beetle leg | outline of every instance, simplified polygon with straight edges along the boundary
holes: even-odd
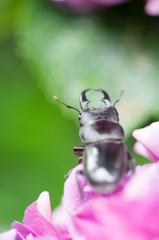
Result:
[[[128,172],[130,170],[134,172],[135,170],[136,164],[136,160],[133,154],[128,152]],[[132,161],[129,161],[130,160]]]
[[[77,156],[80,156],[78,161],[78,165],[83,161],[83,157],[81,156],[83,156],[83,152],[85,148],[84,146],[77,146],[76,148],[75,146],[73,150],[74,152]],[[69,174],[66,174],[64,177],[64,178],[68,178]]]
[[[78,162],[78,166],[83,160],[83,152],[85,148],[84,146],[76,146],[78,147],[74,147],[74,149],[73,149],[75,154],[78,156],[80,156]]]
[[[83,153],[83,152],[85,148],[84,146],[77,146],[76,148],[75,146],[73,150],[75,154],[81,157],[82,157]]]
[[[79,190],[81,198],[82,202],[84,198],[84,197],[82,189],[80,183],[79,178],[78,177],[80,173],[80,175],[84,175],[84,174],[82,170],[81,171],[77,171],[76,173],[76,177],[77,183]]]
[[[64,174],[64,178],[67,179],[69,176],[68,172],[65,176]]]
[[[79,157],[78,164],[78,165],[83,162],[83,157]]]

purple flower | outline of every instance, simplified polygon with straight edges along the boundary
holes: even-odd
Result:
[[[102,5],[108,7],[124,3],[129,1],[131,0],[51,0],[53,1],[61,3],[62,5],[66,5],[67,6],[73,10],[77,12],[88,12],[96,9],[101,8]],[[145,12],[150,15],[158,16],[159,14],[159,1],[157,0],[147,0],[146,3],[145,8]]]
[[[0,234],[0,240],[72,240],[121,240],[155,240],[159,239],[159,163],[159,150],[158,146],[159,140],[159,121],[142,129],[134,130],[133,135],[138,141],[135,148],[141,153],[151,158],[156,163],[151,163],[141,166],[137,166],[135,172],[129,172],[124,175],[115,191],[109,194],[105,194],[97,193],[87,182],[85,177],[81,175],[77,175],[77,171],[84,169],[82,163],[69,172],[69,176],[65,183],[64,190],[64,194],[61,205],[53,211],[53,216],[51,212],[49,195],[46,191],[41,194],[37,201],[30,205],[25,212],[24,221],[24,225],[18,222],[13,222],[12,226],[12,230]],[[81,191],[78,189],[80,184]]]

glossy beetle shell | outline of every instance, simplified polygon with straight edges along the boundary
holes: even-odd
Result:
[[[127,155],[126,151],[125,146],[122,142],[112,141],[108,141],[106,142],[102,142],[94,144],[90,144],[85,147],[84,155],[84,174],[86,177],[89,183],[98,191],[104,193],[108,193],[113,191],[116,187],[123,174],[126,170],[127,159]]]
[[[103,120],[99,120],[87,125],[82,127],[79,132],[79,136],[80,136],[82,142],[87,145],[87,144],[104,140],[108,140],[108,139],[112,140],[116,140],[121,141],[125,138],[124,133],[124,131],[122,127],[119,123],[102,119]]]

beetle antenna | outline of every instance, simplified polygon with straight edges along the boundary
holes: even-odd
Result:
[[[124,88],[121,88],[120,91],[120,95],[118,99],[117,99],[113,105],[113,108],[117,102],[119,102],[124,91]]]
[[[71,108],[79,112],[80,112],[78,109],[71,106],[69,106],[60,100],[55,96],[53,98],[57,101],[63,104],[68,108]]]

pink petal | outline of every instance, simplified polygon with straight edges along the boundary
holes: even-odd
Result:
[[[97,7],[98,9],[97,4],[94,3],[88,0],[87,1],[85,0],[53,0],[51,1],[58,2],[61,6],[66,7],[68,7],[74,11],[79,13],[83,13],[92,11],[96,9]]]
[[[17,230],[16,229],[12,229],[12,230],[7,231],[0,234],[0,240],[24,240],[24,238],[18,234]]]
[[[159,157],[159,126],[159,122],[156,122],[144,128],[135,130],[132,135],[133,135],[134,138],[142,144],[143,144],[146,149],[149,156],[153,161],[158,161]]]
[[[30,205],[25,212],[25,215],[23,220],[24,224],[39,236],[52,236],[58,239],[70,239],[68,231],[66,226],[64,225],[53,225],[51,221],[50,221],[52,218],[52,216],[50,216],[51,211],[49,194],[47,192],[43,192],[39,197],[37,201]]]
[[[124,3],[124,2],[131,1],[129,0],[51,0],[57,2],[62,5],[64,6],[68,6],[74,10],[74,11],[79,12],[90,12],[96,10],[101,9],[103,5],[108,6],[112,6]]]
[[[145,8],[145,12],[150,15],[157,16],[159,15],[159,1],[157,0],[148,0],[146,5]]]
[[[67,225],[69,221],[70,217],[65,210],[63,201],[61,204],[61,205],[55,208],[52,214],[52,219],[53,217],[54,224],[63,224]]]
[[[142,143],[138,142],[137,141],[134,145],[134,151],[139,154],[146,158],[150,159],[148,152],[148,150],[147,150],[145,146],[144,148],[144,145]]]
[[[30,235],[27,235],[26,240],[35,240],[35,239],[32,234],[28,234]]]
[[[39,237],[33,239],[35,240],[57,240],[57,238],[52,237],[48,236],[46,237]]]
[[[159,219],[159,209],[158,207],[159,195],[158,198],[145,199],[145,201],[124,201],[121,199],[116,199],[113,201],[104,201],[104,198],[92,200],[86,203],[83,207],[79,208],[77,214],[73,216],[73,220],[72,223],[74,227],[73,234],[74,239],[89,239],[94,240],[98,239],[103,240],[115,240],[113,239],[122,240],[135,240],[147,240],[152,239],[159,236],[159,229],[158,225]]]
[[[82,163],[77,166],[71,171],[69,176],[65,183],[64,188],[64,195],[63,199],[64,203],[64,208],[68,214],[72,214],[76,208],[77,207],[82,203],[82,204],[87,201],[93,197],[97,197],[102,195],[94,191],[93,187],[89,185],[88,184],[86,177],[80,174],[77,172],[83,170],[83,165]]]
[[[40,214],[41,213],[47,220],[52,221],[52,214],[51,210],[50,197],[48,192],[45,191],[41,193],[37,201],[37,208]]]
[[[83,169],[83,164],[79,164],[78,166],[73,169],[65,183],[64,188],[64,207],[68,213],[73,213],[74,209],[82,202],[82,197],[79,189],[79,185],[80,185],[80,187],[82,191],[82,193],[84,188],[87,184],[87,182],[85,177],[77,173],[79,171]],[[78,186],[78,182],[79,184]]]
[[[134,174],[126,184],[124,189],[121,193],[117,195],[113,195],[109,198],[102,198],[92,199],[77,208],[76,207],[76,211],[72,217],[72,227],[70,228],[73,239],[89,239],[94,240],[98,239],[103,240],[115,240],[113,239],[122,240],[144,240],[157,239],[159,235],[159,229],[158,225],[159,219],[159,209],[158,205],[159,199],[159,163],[151,163],[143,166],[138,166]]]
[[[155,163],[152,163],[146,164],[142,166],[137,166],[135,172],[131,178],[129,180],[125,186],[125,187],[122,193],[122,197],[128,201],[143,200],[143,202],[145,198],[147,199],[151,196],[155,196],[155,195],[159,196],[159,162]]]
[[[44,194],[40,195],[37,201],[33,203],[26,209],[24,218],[23,220],[24,224],[38,235],[41,236],[55,236],[57,235],[52,223],[45,218],[46,215],[48,219],[48,213],[47,211],[45,215],[43,210],[46,209],[48,210],[49,203],[48,202],[48,197],[43,197],[46,193],[45,191]],[[40,210],[42,213],[42,214],[38,211],[38,207],[36,206],[40,206]],[[42,198],[40,197],[42,196]],[[40,199],[40,201],[38,200]],[[39,204],[38,202],[39,201]]]
[[[58,234],[58,235],[57,239],[59,240],[63,239],[61,240],[71,240],[72,239],[69,232],[68,231],[68,227],[67,227],[68,225],[69,227],[69,223],[68,221],[67,225],[67,226],[66,225],[61,224],[57,225],[54,225],[55,228]]]
[[[34,237],[38,235],[34,233],[36,232],[34,232],[30,229],[22,224],[16,221],[13,222],[11,227],[14,229],[15,229],[25,238],[28,236],[26,235],[32,234],[33,237],[34,235]]]
[[[128,180],[131,176],[132,173],[130,171],[128,174],[124,174],[123,177],[119,183],[119,184],[112,194],[103,194],[99,193],[96,191],[94,189],[87,181],[86,177],[80,174],[78,174],[78,171],[83,170],[83,164],[79,164],[81,165],[76,166],[71,172],[68,178],[65,183],[64,190],[64,195],[63,199],[64,203],[64,207],[63,211],[65,211],[70,215],[74,214],[74,212],[79,205],[83,204],[91,199],[95,198],[99,198],[103,197],[106,198],[114,194],[119,194],[123,189]]]
[[[62,201],[61,205],[54,209],[52,216],[57,232],[61,233],[59,235],[59,236],[63,235],[63,239],[67,239],[67,240],[71,239],[70,235],[68,231],[68,227],[66,226],[69,226],[70,221],[70,217],[65,210],[63,202]]]
[[[92,0],[92,2],[97,2],[95,3],[102,4],[108,6],[112,6],[124,3],[125,2],[130,1],[131,0]]]

